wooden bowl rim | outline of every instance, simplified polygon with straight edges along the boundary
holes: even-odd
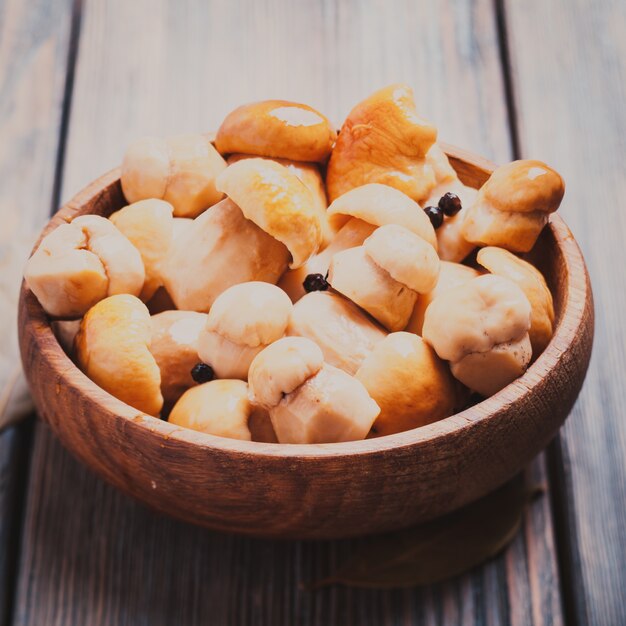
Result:
[[[37,348],[50,366],[65,384],[70,385],[81,394],[86,394],[114,417],[119,417],[142,427],[147,434],[198,446],[208,451],[213,450],[250,456],[281,457],[289,460],[378,454],[405,447],[434,443],[457,431],[462,431],[487,420],[512,404],[526,401],[543,378],[536,374],[546,373],[554,367],[576,338],[583,321],[585,304],[591,297],[583,256],[571,232],[560,215],[552,214],[548,224],[557,245],[561,249],[566,267],[568,280],[562,287],[565,291],[560,318],[550,343],[525,374],[497,393],[476,405],[432,424],[395,434],[369,439],[338,443],[314,444],[273,444],[225,438],[183,428],[141,412],[111,395],[98,386],[81,371],[65,353],[54,335],[49,318],[23,282],[21,300],[30,296],[38,314],[36,321],[31,314],[32,310],[28,305],[25,325],[36,325],[32,334]],[[77,194],[58,211],[42,231],[35,248],[44,236],[59,224],[67,221],[87,203],[120,178],[120,168],[115,168],[98,178]],[[492,162],[463,149],[441,143],[444,150],[453,161],[464,162],[483,171],[486,179],[497,166]]]

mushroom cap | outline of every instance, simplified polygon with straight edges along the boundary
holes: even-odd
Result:
[[[285,167],[273,161],[259,158],[251,158],[232,164],[218,177],[217,187],[231,198],[241,209],[244,216],[287,247],[292,257],[291,268],[302,266],[318,249],[321,243],[321,223],[319,213],[316,209],[311,192],[299,178]]]
[[[286,247],[245,217],[235,203],[226,198],[195,219],[189,227],[182,230],[174,239],[167,259],[163,266],[163,283],[178,309],[207,312],[217,297],[230,286],[247,281],[263,281],[275,283],[288,266],[289,253]]]
[[[473,353],[483,353],[493,349],[497,345],[519,340],[527,333],[530,326],[530,304],[523,291],[511,280],[495,275],[484,275],[473,279],[452,289],[446,290],[435,298],[426,311],[423,329],[423,337],[435,350],[440,358],[453,362],[457,362],[467,355]]]
[[[516,283],[525,294],[531,304],[531,324],[529,332],[533,355],[538,356],[548,344],[553,334],[554,314],[553,298],[544,278],[540,271],[528,262],[503,249],[495,247],[485,247],[478,252],[477,261],[490,272],[509,279]]]
[[[471,267],[456,263],[441,261],[437,283],[433,289],[427,293],[419,295],[416,302],[410,319],[405,330],[421,336],[424,321],[424,317],[426,310],[432,301],[440,294],[447,290],[455,288],[459,285],[463,284],[480,275],[478,271]]]
[[[143,287],[145,279],[145,270],[141,256],[137,248],[108,219],[95,215],[85,215],[74,218],[72,224],[82,229],[87,236],[87,248],[97,255],[104,267],[108,280],[107,295],[127,294],[134,295],[139,295]]]
[[[436,251],[428,242],[404,227],[394,224],[388,224],[377,229],[366,239],[363,245],[368,256],[378,265],[385,270],[397,281],[405,285],[418,293],[426,293],[435,287],[439,271],[440,262]]]
[[[164,200],[148,199],[131,204],[113,213],[109,218],[116,227],[139,251],[145,270],[145,281],[140,296],[141,300],[148,301],[162,284],[161,271],[161,265],[168,252],[173,236],[173,206]]]
[[[325,361],[353,375],[375,345],[385,337],[386,332],[369,318],[356,306],[344,297],[332,292],[312,292],[305,295],[294,305],[287,333],[291,336],[300,336],[309,338],[319,346],[323,353]]]
[[[350,299],[366,311],[390,331],[396,331],[404,329],[410,318],[417,296],[416,292],[396,280],[369,257],[363,245],[336,253],[333,257],[329,268],[328,281],[334,289]]]
[[[151,317],[151,335],[150,350],[159,367],[161,375],[161,390],[165,401],[169,403],[174,402],[189,388],[196,384],[191,376],[191,369],[199,362],[198,351],[198,338],[206,322],[206,314],[189,311],[170,310],[159,313]]]
[[[72,318],[80,317],[96,303],[107,296],[122,293],[139,294],[144,284],[145,272],[139,252],[125,236],[107,219],[96,215],[77,216],[70,224],[63,224],[44,237],[26,265],[24,277],[27,284],[48,314],[53,316]]]
[[[164,199],[170,174],[170,159],[166,140],[161,137],[145,136],[136,139],[128,145],[123,158],[121,174],[121,184],[124,195],[129,204],[145,199],[151,198]]]
[[[322,249],[330,244],[333,239],[336,231],[331,227],[327,213],[328,203],[324,181],[318,164],[309,162],[297,161],[291,159],[262,157],[276,162],[285,167],[299,178],[311,192],[316,210],[319,214],[322,234]],[[227,160],[228,165],[250,158],[259,158],[254,155],[242,154],[238,153],[229,156]]]
[[[516,160],[497,168],[480,190],[477,202],[487,202],[496,210],[507,212],[514,212],[532,213],[539,211],[546,213],[551,213],[557,210],[562,200],[565,188],[563,179],[556,171],[543,162],[536,160]]]
[[[460,360],[451,364],[451,369],[454,376],[466,386],[486,397],[492,395],[523,374],[527,368],[532,356],[532,349],[528,332],[519,339],[497,345],[492,349],[486,352],[475,352],[467,355]]]
[[[498,246],[516,252],[526,252],[532,249],[540,232],[547,222],[549,213],[557,210],[564,193],[564,183],[559,174],[540,161],[525,160],[512,162],[497,169],[479,191],[474,203],[469,209],[463,221],[461,232],[466,240],[477,245]]]
[[[388,224],[395,224],[403,226],[431,244],[436,250],[437,238],[433,227],[429,219],[419,205],[405,194],[392,187],[384,184],[370,183],[352,189],[336,199],[332,203],[328,208],[331,225],[341,226],[352,216],[379,227]]]
[[[397,332],[390,334],[377,344],[363,362],[356,375],[379,406],[381,411],[372,428],[373,433],[380,436],[404,431],[431,423],[448,416],[454,412],[455,398],[455,386],[447,365],[439,359],[432,348],[416,335],[408,332]]]
[[[215,179],[226,167],[225,161],[213,146],[208,137],[200,134],[184,134],[166,138],[144,137],[135,141],[127,148],[122,165],[121,181],[124,194],[129,203],[151,198],[162,199],[172,203],[175,216],[195,217],[222,198],[222,193],[216,190]]]
[[[330,244],[322,251],[309,259],[306,264],[299,268],[287,271],[278,282],[278,286],[286,292],[294,304],[307,293],[304,288],[303,283],[308,275],[318,273],[326,276],[333,254],[342,250],[361,245],[365,240],[377,227],[357,218],[349,218],[348,222],[341,227]]]
[[[324,356],[319,346],[309,339],[302,337],[285,337],[276,341],[262,350],[253,360],[249,370],[249,386],[256,403],[268,409],[277,405],[285,395],[290,393],[321,369],[324,363]]]
[[[87,235],[80,229],[70,223],[60,225],[43,239],[26,264],[24,275],[25,282],[34,294],[45,311],[52,316],[73,318],[81,316],[95,304],[107,296],[108,279],[103,265],[98,256],[87,248]]]
[[[292,392],[288,394],[269,412],[279,443],[328,443],[357,440],[365,438],[380,411],[375,401],[371,399],[363,385],[356,379],[345,372],[325,363],[321,369]]]
[[[94,305],[83,318],[75,342],[77,363],[86,375],[104,390],[138,410],[154,416],[158,415],[162,407],[163,399],[160,388],[161,378],[159,367],[149,349],[151,338],[151,324],[148,309],[137,297],[125,294],[108,297]]]
[[[396,83],[378,91],[354,107],[346,119],[339,134],[328,165],[327,176],[327,190],[331,201],[353,188],[369,183],[383,183],[399,189],[418,202],[426,198],[436,183],[435,167],[428,162],[427,154],[437,138],[437,129],[419,117],[416,112],[412,89],[406,85]]]
[[[252,281],[232,286],[223,292],[215,301],[207,317],[206,330],[215,332],[235,343],[255,347],[272,343],[284,335],[288,324],[292,308],[292,303],[286,294],[275,285],[257,281]]]
[[[248,387],[245,382],[238,380],[215,380],[191,388],[184,393],[173,408],[167,421],[175,425],[213,435],[230,438],[251,441],[251,434],[247,424],[253,409],[248,396]]]
[[[314,161],[325,162],[337,137],[336,132],[326,117],[308,105],[281,100],[267,100],[240,106],[229,114],[222,123],[216,135],[215,143],[218,150],[223,154],[239,152],[269,157],[277,157],[302,161]]]

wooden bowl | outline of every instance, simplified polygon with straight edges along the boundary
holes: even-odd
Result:
[[[114,398],[86,377],[64,353],[52,332],[49,319],[31,292],[23,285],[19,310],[19,334],[23,364],[39,413],[70,452],[107,481],[156,510],[210,528],[262,536],[310,538],[335,538],[397,529],[444,514],[486,494],[518,473],[548,444],[568,415],[583,383],[591,352],[594,326],[592,292],[582,254],[564,221],[554,214],[538,240],[531,257],[545,275],[554,296],[557,322],[552,342],[522,377],[482,403],[434,424],[390,436],[347,443],[315,445],[281,445],[231,440],[184,429],[144,414]],[[121,189],[118,169],[93,182],[60,210],[43,231],[42,236],[75,215],[93,213],[106,216],[126,204]],[[496,167],[490,162],[455,148],[445,148],[464,183],[479,187]]]

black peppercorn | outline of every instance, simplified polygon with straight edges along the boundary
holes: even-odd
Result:
[[[191,370],[191,375],[194,381],[200,384],[212,381],[215,377],[215,373],[212,367],[206,363],[200,362],[195,365]]]
[[[457,214],[461,210],[462,206],[460,198],[455,194],[451,192],[446,192],[440,199],[438,203],[438,207],[442,210],[445,215],[451,217]]]
[[[424,211],[429,218],[434,228],[437,229],[443,224],[444,214],[441,208],[437,206],[428,206],[424,208]]]
[[[303,286],[306,292],[320,291],[324,291],[328,290],[330,286],[327,280],[322,274],[318,273],[308,274],[303,282]]]

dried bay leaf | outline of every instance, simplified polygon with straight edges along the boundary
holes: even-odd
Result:
[[[448,515],[401,531],[364,538],[356,552],[348,561],[329,577],[313,584],[313,588],[333,584],[340,584],[357,587],[382,588],[410,587],[431,584],[453,577],[493,557],[503,550],[515,536],[520,526],[525,508],[540,488],[528,489],[521,474],[495,492]]]

